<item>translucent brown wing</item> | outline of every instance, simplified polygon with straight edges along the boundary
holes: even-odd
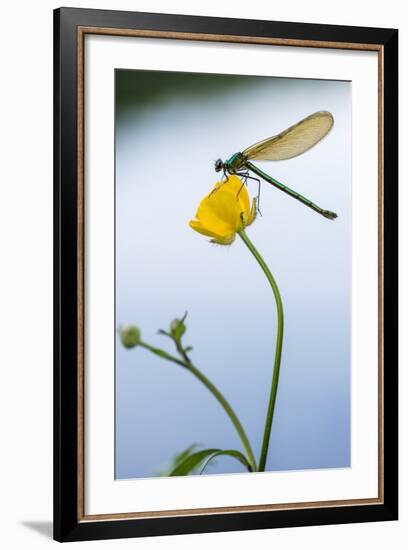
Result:
[[[268,138],[253,145],[244,150],[243,153],[248,160],[286,160],[297,156],[305,152],[315,145],[328,134],[334,123],[334,119],[331,113],[326,111],[319,111],[309,116],[275,136]]]

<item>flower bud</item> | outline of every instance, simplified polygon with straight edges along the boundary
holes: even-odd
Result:
[[[180,339],[186,331],[186,326],[184,322],[184,319],[174,319],[170,324],[170,332],[173,337],[177,340],[181,340]]]
[[[120,327],[119,332],[122,345],[127,349],[131,349],[139,344],[141,340],[141,333],[139,328],[135,326],[131,325],[126,327]]]

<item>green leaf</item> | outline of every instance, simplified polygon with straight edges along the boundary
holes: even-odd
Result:
[[[231,456],[235,458],[245,466],[251,473],[252,467],[246,458],[242,453],[238,451],[233,450],[221,451],[216,452],[209,456],[209,457],[204,464],[201,469],[200,474],[201,475],[207,466],[212,460],[218,456],[226,455],[227,456]]]
[[[234,450],[223,450],[214,448],[212,449],[207,449],[199,451],[189,456],[179,463],[170,474],[170,476],[183,476],[188,475],[206,459],[210,459],[221,455],[230,456],[236,459],[248,469],[248,471],[253,471],[248,461],[244,455],[238,451]]]
[[[199,444],[195,443],[191,445],[188,448],[183,451],[179,453],[174,457],[173,462],[174,467],[178,465],[191,455],[196,448],[200,446]]]
[[[206,450],[199,451],[189,456],[177,465],[174,469],[170,474],[170,476],[182,476],[187,475],[195,468],[204,460],[209,456],[220,450],[218,449],[204,449]]]
[[[169,476],[176,467],[179,464],[183,461],[195,451],[198,447],[203,446],[197,443],[194,443],[184,450],[174,455],[170,462],[167,466],[162,468],[155,473],[156,476],[165,477]]]

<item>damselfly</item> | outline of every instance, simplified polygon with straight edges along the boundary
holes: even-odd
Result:
[[[260,179],[250,176],[250,172],[255,174],[261,178],[304,204],[328,219],[335,219],[338,214],[321,208],[308,199],[275,179],[261,170],[251,162],[252,160],[267,161],[274,161],[290,159],[304,153],[314,146],[328,134],[334,123],[333,115],[326,111],[318,111],[278,134],[257,143],[240,152],[234,154],[224,162],[219,158],[215,163],[216,172],[222,171],[228,180],[228,174],[241,176],[246,184],[247,179],[252,179],[257,181],[260,187]],[[258,195],[258,204],[259,200],[259,186]]]

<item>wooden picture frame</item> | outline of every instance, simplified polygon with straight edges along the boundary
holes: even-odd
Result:
[[[398,500],[397,403],[397,230],[398,221],[397,188],[398,32],[393,29],[385,29],[143,13],[65,8],[59,8],[54,14],[54,293],[54,538],[59,541],[66,541],[271,528],[280,527],[393,520],[397,519]],[[378,494],[376,498],[253,505],[243,502],[236,506],[128,513],[86,514],[84,460],[86,431],[84,427],[84,310],[86,306],[84,283],[84,237],[87,227],[84,211],[85,166],[87,161],[84,149],[84,39],[90,35],[160,39],[258,45],[272,47],[309,48],[375,52],[378,57],[378,240],[378,336]]]

